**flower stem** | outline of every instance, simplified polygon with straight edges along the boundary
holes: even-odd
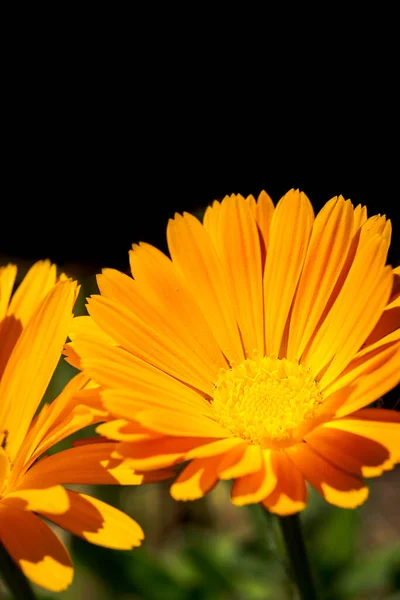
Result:
[[[308,559],[305,545],[301,530],[299,515],[295,514],[290,516],[278,517],[288,556],[290,560],[291,568],[294,578],[296,582],[301,600],[317,600],[318,597],[316,591]]]
[[[11,558],[0,541],[0,580],[3,580],[8,587],[12,595],[15,600],[35,600],[35,596],[28,581],[23,573]]]

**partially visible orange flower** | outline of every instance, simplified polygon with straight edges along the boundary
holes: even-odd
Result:
[[[366,208],[339,197],[332,198],[316,216],[305,193],[291,189],[275,206],[264,191],[257,198],[233,195],[208,207],[202,223],[190,214],[177,215],[168,223],[167,238],[171,259],[147,243],[135,244],[129,256],[133,278],[107,268],[97,278],[101,295],[93,295],[87,303],[90,316],[75,318],[72,349],[80,358],[80,366],[94,381],[108,389],[102,394],[104,405],[119,421],[102,425],[97,430],[112,439],[123,440],[116,456],[127,456],[134,468],[148,471],[189,461],[171,487],[172,496],[179,501],[202,497],[220,480],[234,480],[230,496],[234,504],[260,503],[280,516],[295,513],[307,506],[307,481],[329,502],[340,507],[354,508],[366,500],[368,493],[364,478],[377,476],[400,461],[400,412],[367,407],[400,382],[400,267],[385,266],[391,234],[391,223],[382,215],[367,218]]]
[[[45,455],[55,444],[84,427],[107,419],[107,412],[100,407],[98,388],[89,383],[85,375],[79,374],[72,379],[54,402],[44,405],[39,413],[35,415],[60,357],[72,320],[72,311],[77,293],[77,284],[63,276],[58,282],[55,266],[46,261],[34,264],[12,297],[12,291],[17,272],[13,264],[0,269],[0,542],[29,579],[49,590],[58,591],[67,587],[72,580],[73,570],[71,560],[65,547],[39,515],[95,544],[115,548],[128,549],[140,544],[144,534],[139,525],[125,514],[97,499],[65,488],[61,484],[125,483],[132,484],[159,479],[157,472],[144,475],[136,474],[120,460],[110,459],[116,443],[89,443],[47,456]]]

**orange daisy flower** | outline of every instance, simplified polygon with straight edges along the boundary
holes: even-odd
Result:
[[[91,443],[46,456],[53,445],[84,427],[107,419],[107,414],[99,403],[99,390],[81,373],[72,379],[54,402],[47,404],[35,415],[59,360],[72,320],[72,311],[77,293],[77,284],[63,276],[57,278],[55,266],[48,261],[40,261],[30,269],[12,297],[12,292],[17,273],[15,264],[0,268],[0,543],[31,581],[49,590],[59,591],[69,586],[73,576],[71,560],[65,547],[52,530],[38,515],[95,544],[114,548],[127,549],[140,544],[144,534],[139,525],[125,514],[97,499],[65,488],[59,484],[112,483],[137,484],[143,481],[159,479],[157,473],[136,474],[121,461],[111,459],[111,453],[117,448],[115,443]]]
[[[100,293],[88,299],[88,316],[75,319],[70,356],[79,355],[81,368],[96,382],[106,388],[102,395],[104,405],[117,419],[98,428],[103,435],[122,441],[117,456],[127,456],[134,468],[148,471],[189,461],[171,487],[171,495],[179,501],[200,498],[220,480],[233,480],[230,497],[235,505],[260,502],[272,512],[282,515],[294,514],[307,506],[307,481],[331,504],[352,509],[366,500],[368,493],[364,478],[377,476],[400,461],[400,414],[392,410],[365,408],[395,386],[400,381],[400,269],[385,265],[391,234],[391,223],[383,216],[367,217],[366,208],[339,197],[332,198],[316,216],[305,193],[291,189],[275,207],[265,191],[258,198],[233,195],[207,208],[202,222],[190,214],[177,215],[168,223],[167,240],[171,259],[145,242],[134,246],[130,254],[131,276],[106,268],[98,278]]]

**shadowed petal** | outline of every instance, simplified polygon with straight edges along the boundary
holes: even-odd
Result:
[[[305,437],[307,443],[321,456],[343,470],[354,474],[358,476],[371,477],[380,475],[383,471],[393,468],[394,463],[390,458],[390,453],[384,446],[375,441],[350,432],[342,431],[339,429],[321,426]],[[399,436],[400,434],[400,424],[399,426]]]
[[[144,471],[168,467],[183,462],[188,451],[198,446],[203,446],[207,441],[212,442],[216,439],[200,437],[198,438],[165,436],[165,437],[133,443],[123,442],[119,444],[115,453],[115,458],[125,457],[130,459],[130,463],[135,470]]]
[[[42,488],[57,484],[73,484],[138,485],[145,482],[148,477],[136,473],[130,464],[122,459],[111,458],[112,453],[119,445],[111,442],[80,445],[46,457],[37,462],[22,479],[18,489],[27,489],[31,487]],[[150,480],[157,481],[157,473],[161,474],[159,479],[165,479],[163,472],[153,471]],[[36,494],[40,495],[43,490],[39,489]],[[23,493],[16,490],[15,494],[21,495]]]
[[[85,539],[89,542],[100,546],[117,549],[127,550],[140,545],[144,537],[142,529],[137,522],[121,511],[95,498],[69,490],[67,490],[70,503],[69,511],[61,515],[41,513],[47,518],[68,531]]]
[[[390,461],[400,462],[400,413],[393,410],[368,408],[357,411],[346,417],[334,420],[325,424],[325,427],[337,429],[341,431],[347,431],[371,440],[384,447],[390,455]]]
[[[8,553],[19,566],[27,578],[34,583],[52,591],[62,591],[69,586],[73,578],[73,570],[70,558],[63,544],[43,521],[33,513],[8,506],[0,501],[0,538]]]
[[[360,478],[339,469],[331,464],[314,452],[308,444],[304,443],[291,447],[286,450],[288,456],[310,484],[324,497],[327,502],[343,508],[355,508],[364,502],[368,495],[368,489]]]
[[[69,509],[69,501],[66,491],[61,485],[57,485],[58,481],[55,485],[49,484],[40,489],[29,489],[29,485],[23,488],[16,489],[2,498],[1,502],[5,504],[26,510],[35,512],[46,511],[53,514],[64,513]]]
[[[307,489],[304,477],[301,473],[288,458],[284,451],[277,451],[272,453],[272,467],[277,477],[277,485],[273,492],[261,502],[270,512],[283,516],[294,514],[302,510],[306,507],[307,499]]]

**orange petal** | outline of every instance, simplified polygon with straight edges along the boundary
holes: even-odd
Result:
[[[201,417],[212,414],[211,406],[202,396],[187,386],[162,374],[158,377],[156,373],[153,382],[146,373],[147,379],[142,381],[138,378],[129,390],[118,388],[102,391],[102,397],[104,405],[111,414],[129,420],[136,420],[138,412],[148,409],[175,411]],[[165,387],[161,386],[165,381]]]
[[[291,360],[300,359],[309,340],[316,328],[320,318],[326,308],[327,302],[338,278],[345,260],[349,247],[353,225],[353,208],[350,201],[346,201],[341,196],[330,199],[316,217],[313,225],[311,237],[298,287],[290,320],[290,329],[287,358]]]
[[[219,248],[220,238],[219,231],[220,233],[219,220],[221,208],[221,202],[214,200],[212,204],[206,207],[203,218],[203,225],[205,230],[210,237],[216,250]]]
[[[366,222],[367,218],[367,210],[366,206],[361,206],[363,205],[359,204],[355,207],[354,212],[353,234]]]
[[[143,531],[137,522],[121,511],[95,498],[68,490],[70,505],[69,511],[62,515],[44,514],[44,516],[68,531],[83,538],[89,542],[100,546],[117,549],[127,550],[140,545],[144,537]]]
[[[355,357],[355,359],[360,358],[376,350],[382,350],[386,346],[400,341],[400,307],[384,311],[377,327],[373,330],[374,337],[370,336]]]
[[[39,460],[25,475],[18,486],[23,489],[34,487],[41,488],[56,484],[109,484],[137,485],[143,482],[143,476],[136,474],[130,465],[125,464],[123,460],[110,458],[113,452],[117,447],[117,443],[112,442],[91,444],[70,448]]]
[[[198,446],[203,445],[208,441],[216,441],[212,438],[208,439],[202,437],[198,438],[178,437],[165,437],[156,439],[133,443],[125,442],[119,443],[114,457],[128,457],[133,469],[140,471],[146,471],[168,467],[181,462],[185,460],[185,456],[188,451]]]
[[[3,486],[3,482],[7,481],[10,471],[11,466],[8,457],[3,448],[2,445],[4,442],[4,438],[2,439],[0,438],[1,439],[0,450],[0,480],[1,481]]]
[[[127,408],[131,407],[129,411],[130,417],[135,413],[133,409],[138,403],[144,407],[148,407],[150,403],[161,407],[174,406],[178,403],[183,406],[187,405],[195,409],[209,409],[209,404],[204,398],[204,394],[200,394],[196,391],[175,378],[137,357],[130,354],[121,348],[106,346],[91,340],[81,338],[75,342],[78,351],[82,358],[82,364],[87,374],[100,385],[113,390],[118,390],[120,394],[119,402],[123,402],[122,390],[126,390],[129,395],[129,400],[122,404],[121,409],[123,413],[114,413],[125,417]],[[212,387],[212,382],[210,382],[210,392]]]
[[[81,394],[77,395],[75,399],[76,404],[72,407],[70,415],[64,415],[64,421],[54,423],[54,425],[47,433],[35,451],[34,456],[36,457],[44,451],[53,446],[60,441],[87,426],[92,425],[104,420],[105,416],[105,411],[100,411],[83,403],[89,402],[90,398],[98,398],[96,390],[86,390]]]
[[[337,429],[321,426],[306,437],[306,442],[322,457],[344,471],[352,473],[358,476],[370,477],[380,475],[385,470],[393,468],[394,464],[390,459],[390,453],[383,445],[374,441],[350,432],[341,431]],[[400,435],[400,425],[398,434]]]
[[[110,440],[114,440],[128,442],[144,441],[145,440],[154,439],[158,437],[162,437],[162,434],[158,434],[147,430],[137,423],[130,422],[124,419],[117,419],[102,424],[97,427],[96,431],[100,436],[104,436]]]
[[[1,289],[0,298],[0,321],[2,321],[6,315],[8,309],[9,303],[14,285],[17,273],[17,269],[16,265],[12,264],[8,264],[8,265],[0,267],[0,291]]]
[[[381,237],[385,240],[386,246],[386,253],[389,247],[391,236],[391,224],[390,220],[387,220],[385,215],[374,215],[368,219],[361,227],[360,231],[359,248],[363,247],[373,237],[377,235]]]
[[[261,448],[256,445],[251,445],[242,441],[241,445],[234,448],[224,456],[219,466],[219,478],[225,480],[234,479],[258,472],[263,468],[263,454]]]
[[[68,497],[66,491],[61,485],[56,485],[60,482],[58,480],[55,485],[51,482],[39,489],[31,489],[35,486],[24,486],[25,490],[20,488],[8,493],[2,498],[2,502],[20,509],[36,512],[45,511],[54,514],[63,513],[67,511],[69,507]]]
[[[363,307],[361,311],[362,317],[359,317],[353,325],[348,337],[341,339],[342,345],[333,358],[328,367],[320,379],[320,383],[321,387],[327,385],[337,377],[349,363],[353,358],[355,353],[365,341],[367,331],[369,333],[377,322],[387,302],[392,282],[392,275],[390,267],[387,267],[380,278],[377,275],[377,282],[373,289],[372,295],[367,304],[367,308]],[[365,326],[367,321],[369,326]]]
[[[261,235],[264,259],[269,247],[270,229],[274,211],[274,205],[271,198],[265,191],[261,191],[257,199],[255,210],[255,218]]]
[[[224,272],[230,296],[232,300],[237,322],[240,330],[246,356],[251,356],[256,349],[260,354],[264,353],[263,291],[262,282],[262,269],[260,239],[255,219],[248,204],[242,196],[233,196],[224,198],[219,211],[217,250]]]
[[[322,408],[329,409],[331,403],[330,394],[334,395],[337,391],[341,392],[342,401],[335,406],[335,416],[342,417],[368,405],[379,398],[398,384],[400,380],[400,372],[398,367],[400,363],[400,343],[395,344],[389,344],[385,347],[374,350],[354,359],[339,378],[330,386],[324,392],[326,399]]]
[[[347,417],[338,419],[325,424],[325,427],[337,429],[343,432],[347,431],[376,442],[387,450],[390,454],[390,460],[393,462],[400,462],[400,413],[394,410],[367,408],[353,413]]]
[[[394,280],[393,281],[393,286],[391,296],[388,304],[386,308],[390,310],[395,307],[400,308],[400,265],[393,269]]]
[[[81,370],[82,369],[79,355],[71,345],[72,344],[65,344],[65,345],[63,349],[63,355],[67,363],[79,370]]]
[[[89,315],[75,317],[73,320],[68,335],[72,341],[66,344],[63,351],[66,361],[77,369],[82,370],[81,359],[80,361],[81,356],[75,344],[75,340],[83,337],[84,339],[88,338],[96,343],[105,344],[108,346],[116,346],[116,342],[101,329]]]
[[[56,269],[55,265],[51,265],[50,261],[39,261],[33,265],[23,279],[10,301],[10,297],[16,274],[16,268],[13,264],[5,267],[0,285],[5,287],[0,287],[0,294],[5,312],[0,331],[1,337],[0,360],[0,378],[2,377],[4,370],[15,345],[24,328],[46,294],[55,283],[56,277]]]
[[[112,335],[115,341],[129,352],[165,372],[183,381],[197,389],[201,389],[207,393],[212,389],[212,382],[199,367],[195,357],[188,347],[183,345],[175,338],[169,335],[162,329],[154,327],[151,321],[144,321],[123,306],[102,296],[92,296],[88,301],[88,311],[96,322],[108,335]],[[79,350],[76,339],[74,344],[79,355]],[[168,319],[168,313],[164,317]]]
[[[22,323],[12,315],[11,315],[4,318],[0,325],[1,344],[0,353],[0,380],[3,375],[4,371],[16,344],[23,330]]]
[[[151,298],[152,304],[160,304],[160,290],[162,290],[162,306],[165,314],[174,315],[174,327],[178,328],[188,343],[197,349],[197,354],[206,354],[211,362],[216,365],[225,366],[225,361],[212,331],[208,326],[205,318],[197,304],[185,280],[181,278],[171,260],[163,253],[155,247],[145,243],[134,244],[129,254],[130,266],[135,282],[144,292],[143,296],[147,299]]]
[[[25,470],[41,455],[50,448],[62,440],[82,429],[103,420],[105,412],[79,403],[82,399],[86,402],[94,398],[96,403],[98,400],[97,390],[92,390],[88,389],[77,393],[74,397],[69,398],[68,406],[64,402],[59,414],[57,404],[59,399],[63,398],[63,394],[52,403],[44,406],[39,414],[39,417],[32,432],[38,435],[33,435],[31,441],[29,434],[27,440],[27,447],[31,446],[28,442],[35,441],[37,444],[30,454],[26,453],[25,441],[21,448],[21,456],[19,453],[14,468],[15,471],[17,465],[24,465]],[[20,460],[24,455],[29,456],[29,460],[24,463]],[[69,414],[65,411],[66,407],[70,409]],[[41,433],[43,435],[42,439],[39,437]],[[68,402],[68,397],[64,399]]]
[[[337,468],[314,452],[308,444],[303,443],[289,448],[285,451],[294,464],[300,471],[311,485],[324,497],[327,502],[343,508],[355,508],[364,502],[368,495],[368,489],[360,478],[345,472]]]
[[[364,347],[372,345],[396,330],[399,335],[400,327],[400,269],[398,268],[392,270],[393,278],[393,284],[389,300],[381,317],[365,342]]]
[[[270,238],[265,267],[264,278],[265,324],[266,348],[267,354],[274,354],[279,356],[284,330],[307,250],[313,219],[313,210],[311,204],[305,194],[296,190],[289,190],[278,203],[274,212],[270,232]]]
[[[76,283],[65,281],[54,286],[31,318],[27,326],[19,338],[5,369],[0,385],[0,394],[2,401],[0,408],[0,430],[9,430],[7,448],[9,455],[13,459],[26,434],[33,416],[43,396],[59,360],[64,342],[72,319],[72,309],[75,299]]]
[[[44,404],[38,414],[33,421],[28,433],[23,442],[16,458],[11,476],[10,487],[17,480],[22,469],[27,470],[29,466],[45,451],[59,441],[71,433],[73,433],[81,427],[93,423],[93,418],[78,423],[76,430],[71,430],[71,414],[76,407],[73,399],[75,398],[77,393],[85,386],[88,380],[86,376],[82,374],[78,374],[69,381],[64,388],[59,396],[50,404]],[[53,428],[59,429],[55,436],[52,434]],[[57,428],[57,424],[61,424],[62,428]]]
[[[194,500],[202,497],[214,487],[218,480],[217,471],[218,464],[220,460],[220,455],[211,457],[192,460],[184,469],[171,487],[170,492],[172,497],[176,500]]]
[[[237,506],[242,506],[247,504],[260,502],[266,498],[273,490],[277,483],[277,479],[271,463],[271,450],[263,450],[263,462],[261,468],[256,472],[245,475],[235,480],[232,487],[231,494],[231,502]]]
[[[233,304],[225,278],[224,271],[209,236],[199,221],[192,215],[186,213],[182,216],[177,214],[174,219],[169,221],[167,229],[167,237],[169,250],[175,267],[191,291],[224,355],[230,360],[241,361],[244,357],[236,321]]]
[[[71,324],[70,330],[68,334],[70,339],[73,341],[77,338],[83,336],[95,341],[97,343],[116,346],[116,344],[112,337],[106,334],[89,315],[85,315],[83,316],[79,316],[74,318]],[[72,344],[73,348],[74,344]]]
[[[31,266],[16,290],[11,300],[8,312],[9,316],[11,314],[25,326],[40,303],[56,283],[56,266],[47,260],[37,262]]]
[[[185,454],[185,459],[187,460],[197,458],[205,458],[210,457],[216,455],[224,454],[234,448],[240,445],[241,447],[244,441],[239,438],[231,437],[219,439],[208,443],[204,445],[195,447]]]
[[[177,411],[157,409],[140,412],[136,414],[135,419],[146,428],[153,430],[159,433],[175,436],[203,437],[210,438],[220,438],[231,437],[230,432],[222,427],[215,421],[200,414],[193,416]]]
[[[46,405],[46,418],[39,428],[40,414],[33,420],[33,425],[30,433],[35,439],[33,442],[34,447],[38,445],[38,440],[42,440],[50,431],[63,422],[77,404],[76,400],[80,392],[85,389],[90,379],[83,373],[78,373],[67,382],[60,393],[54,401]]]
[[[272,467],[277,477],[277,484],[275,490],[266,498],[261,503],[271,512],[283,516],[294,514],[304,509],[307,503],[307,489],[303,475],[299,471],[288,458],[284,451],[277,451],[272,453]]]
[[[6,505],[0,501],[0,538],[7,551],[23,572],[26,577],[36,584],[51,591],[62,591],[69,586],[73,578],[73,570],[70,558],[64,546],[47,525],[35,514]]]
[[[324,319],[323,323],[303,356],[303,361],[315,374],[319,373],[330,363],[320,380],[322,386],[326,386],[336,378],[347,365],[361,346],[377,322],[387,302],[392,284],[392,271],[390,267],[384,267],[387,251],[385,240],[379,236],[374,236],[357,252],[346,279],[331,309]]]
[[[175,341],[177,345],[181,346],[196,363],[205,376],[212,378],[213,374],[227,364],[219,349],[212,333],[196,305],[194,300],[177,277],[171,261],[161,253],[154,254],[146,244],[140,244],[131,251],[131,262],[135,279],[114,269],[104,269],[97,279],[101,294],[117,304],[125,307],[145,323],[151,323],[153,328]],[[148,272],[144,276],[143,269],[148,266]]]

